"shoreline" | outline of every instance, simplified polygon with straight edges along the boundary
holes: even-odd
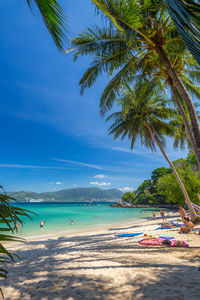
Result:
[[[135,219],[134,221],[130,221],[124,222],[120,221],[119,223],[105,224],[100,224],[102,225],[92,227],[92,229],[87,226],[84,229],[76,228],[72,231],[68,231],[66,230],[59,232],[54,232],[46,234],[36,235],[19,236],[17,237],[21,237],[27,241],[38,240],[42,240],[50,238],[57,238],[61,236],[70,237],[76,235],[81,235],[89,233],[93,233],[94,234],[100,232],[109,230],[110,227],[114,227],[112,228],[114,229],[120,226],[122,228],[128,226],[132,226],[136,223],[138,224],[142,223],[142,224],[146,221],[154,220],[154,221],[161,220],[162,220],[160,216],[156,216],[155,220],[151,217],[146,217],[139,219]],[[173,212],[170,212],[168,216],[169,217],[174,216],[172,215],[177,214]]]
[[[116,221],[117,220],[112,220],[108,223],[103,223],[89,224],[82,226],[80,224],[76,225],[72,225],[69,227],[63,227],[52,229],[49,230],[48,225],[47,223],[42,229],[38,227],[37,232],[34,228],[34,231],[29,233],[28,233],[26,229],[24,234],[23,232],[23,228],[18,234],[16,233],[15,235],[21,238],[28,240],[40,238],[57,236],[64,235],[72,235],[81,232],[81,233],[85,233],[93,231],[98,231],[105,230],[112,226],[112,227],[117,226],[124,226],[137,222],[142,222],[145,220],[151,219],[152,217],[152,211],[150,215],[148,212],[145,214],[141,214],[137,216],[133,216],[132,218],[128,217],[126,220],[126,218]],[[156,218],[160,218],[159,214],[158,216],[157,214]],[[174,212],[169,212],[170,214]],[[34,223],[33,226],[35,225]]]
[[[18,243],[9,244],[9,249],[20,257],[15,264],[10,266],[6,285],[3,289],[5,298],[11,300],[50,300],[84,300],[113,300],[117,298],[127,300],[141,300],[145,299],[160,300],[191,300],[198,300],[200,292],[198,267],[200,263],[200,240],[199,235],[190,234],[180,235],[177,228],[162,230],[155,230],[162,219],[144,219],[137,222],[127,223],[122,226],[109,226],[100,231],[93,230],[67,235],[57,235],[40,239],[28,240],[26,244]],[[140,232],[158,237],[162,235],[171,236],[179,240],[183,240],[190,245],[190,248],[180,248],[152,246],[145,246],[138,243],[144,236],[128,237],[119,237],[115,234],[129,233]],[[174,220],[180,215],[172,213],[167,219]]]

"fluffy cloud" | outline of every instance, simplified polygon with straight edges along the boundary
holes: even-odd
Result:
[[[102,179],[106,177],[105,175],[101,174],[97,175],[95,175],[94,178],[97,178]]]
[[[90,182],[91,185],[106,186],[111,185],[111,183],[109,182],[102,182],[96,181],[94,182]]]
[[[132,187],[122,187],[124,188],[119,188],[120,191],[125,192],[131,192],[136,188]]]
[[[62,184],[62,182],[56,182],[57,186],[58,185]]]

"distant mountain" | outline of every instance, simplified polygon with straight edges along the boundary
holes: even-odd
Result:
[[[66,202],[87,201],[116,201],[117,199],[121,199],[121,198],[123,194],[120,190],[116,189],[110,189],[104,190],[97,188],[75,188],[73,189],[66,189],[54,192],[34,193],[36,192],[24,192],[26,191],[12,192],[8,193],[8,195],[16,199],[17,201],[22,202],[26,202],[38,200],[41,201],[57,201]]]

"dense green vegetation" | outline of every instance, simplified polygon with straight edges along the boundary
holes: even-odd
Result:
[[[70,201],[76,202],[74,201],[93,201],[91,200],[103,201],[120,199],[121,198],[123,194],[120,190],[116,189],[110,189],[104,190],[97,188],[76,188],[72,189],[66,189],[54,192],[50,192],[38,193],[21,191],[19,192],[8,193],[8,194],[16,199],[20,202],[26,202],[30,200],[31,199],[42,199],[45,201],[61,201],[65,202]]]
[[[153,171],[150,179],[145,180],[138,188],[137,190],[132,193],[125,193],[122,198],[125,201],[129,201],[135,204],[162,204],[169,203],[180,204],[185,205],[184,196],[177,182],[173,173],[169,168],[162,167],[154,170]],[[187,159],[179,159],[173,162],[179,175],[185,186],[192,202],[200,205],[200,201],[197,194],[200,194],[200,173],[198,169],[194,154],[190,151],[186,158]]]

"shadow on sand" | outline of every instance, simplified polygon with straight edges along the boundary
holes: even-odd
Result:
[[[35,299],[50,300],[54,299],[87,300],[102,299],[100,300],[121,299],[140,299],[187,300],[198,300],[200,293],[200,273],[198,269],[200,258],[200,249],[191,248],[187,249],[175,248],[170,249],[172,256],[176,254],[177,260],[182,259],[183,264],[176,263],[158,262],[153,259],[149,259],[148,255],[153,255],[153,257],[161,253],[169,253],[169,248],[149,247],[147,256],[147,248],[140,245],[132,239],[126,239],[121,245],[118,239],[110,233],[104,234],[77,236],[67,238],[63,237],[41,241],[35,241],[29,242],[27,246],[22,246],[16,253],[20,258],[17,263],[9,268],[9,278],[4,289],[6,300],[13,300],[17,299],[24,300]],[[125,282],[121,280],[120,275],[127,273]],[[190,253],[191,249],[197,253],[196,257]],[[114,277],[109,275],[112,270],[114,273]],[[135,271],[142,270],[135,275]]]

